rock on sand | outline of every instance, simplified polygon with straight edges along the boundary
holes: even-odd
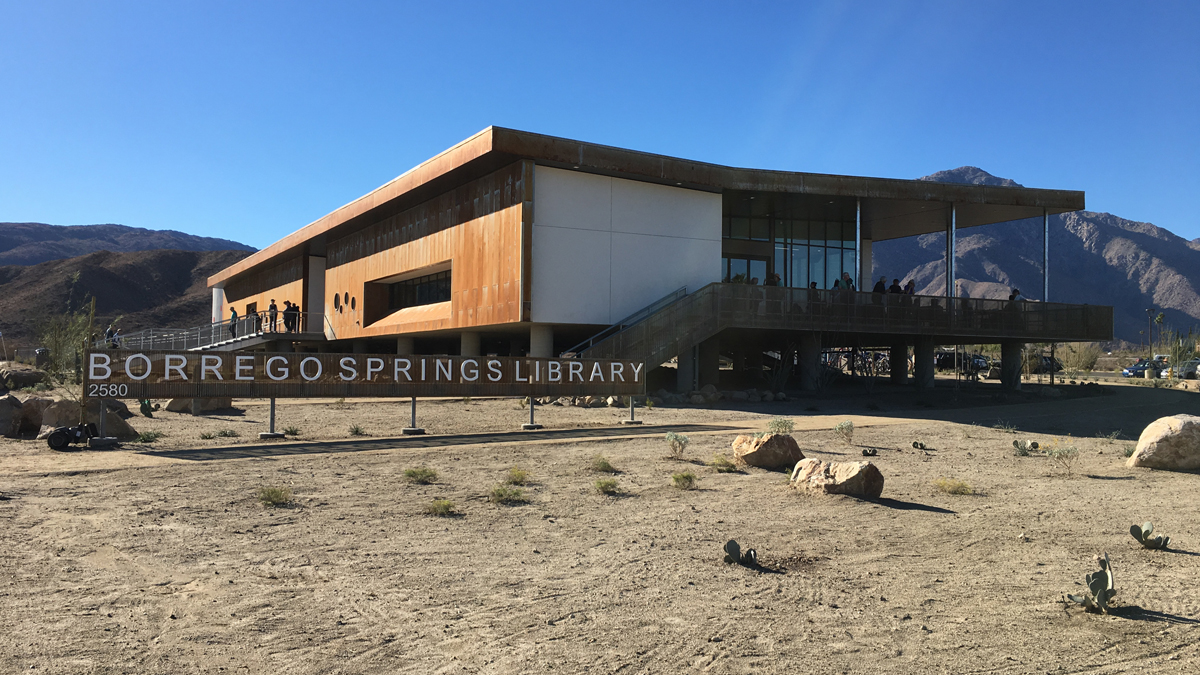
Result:
[[[1135,451],[1126,462],[1128,467],[1142,467],[1178,471],[1187,471],[1200,469],[1200,417],[1189,415],[1176,415],[1158,419],[1145,428],[1140,437]]]

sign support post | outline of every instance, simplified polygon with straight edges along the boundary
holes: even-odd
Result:
[[[411,417],[410,426],[402,429],[401,431],[402,435],[421,435],[425,434],[425,429],[417,427],[416,414],[417,398],[415,395],[411,397]]]
[[[284,434],[276,432],[276,400],[273,396],[270,400],[269,427],[269,432],[265,432],[259,433],[259,438],[264,440],[269,439],[281,439],[285,437]]]
[[[637,420],[635,416],[635,401],[634,396],[629,396],[629,419],[621,421],[621,424],[628,425],[637,425],[642,424],[642,420]]]
[[[536,401],[532,395],[528,396],[529,406],[529,422],[522,425],[522,430],[533,430],[542,429],[544,425],[536,424],[534,414]]]

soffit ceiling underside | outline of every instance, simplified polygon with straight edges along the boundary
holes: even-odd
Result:
[[[863,199],[861,203],[862,215],[862,238],[880,241],[924,234],[944,232],[949,227],[951,205],[946,203],[905,200]],[[1042,207],[967,203],[955,205],[955,221],[957,230],[988,224],[1043,217]],[[1064,208],[1046,208],[1046,212],[1052,215],[1075,210]]]

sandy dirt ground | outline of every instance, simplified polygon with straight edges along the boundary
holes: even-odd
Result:
[[[43,442],[2,440],[0,453],[0,672],[97,673],[533,673],[915,673],[1200,673],[1200,562],[1199,475],[1125,468],[1124,452],[1148,420],[1198,408],[1196,393],[1114,386],[1106,397],[1000,397],[993,389],[925,394],[897,391],[732,407],[639,410],[644,427],[616,427],[626,410],[538,407],[543,432],[514,431],[529,415],[513,400],[421,402],[418,421],[431,436],[390,439],[408,420],[408,402],[280,402],[279,427],[297,426],[302,435],[287,443],[259,443],[254,435],[265,429],[266,402],[238,401],[239,413],[132,419],[138,430],[165,433],[158,442],[105,451],[52,453]],[[862,447],[874,447],[887,483],[881,500],[806,496],[789,489],[786,474],[753,469],[723,475],[704,465],[744,430],[763,430],[774,417],[789,417],[805,454],[823,459],[860,460]],[[1118,592],[1114,615],[1090,615],[1060,599],[1078,591],[1100,550],[1112,558]],[[1078,447],[1081,456],[1069,473],[1046,457],[1014,457],[1014,438]],[[497,506],[486,497],[514,465],[530,472],[526,505]],[[1127,531],[1147,519],[1172,538],[1172,551],[1143,551]],[[592,460],[602,454],[619,470],[620,497],[597,494]],[[720,547],[730,538],[758,550],[762,569],[724,564]],[[265,508],[256,497],[261,487],[287,487],[296,497],[286,508]],[[683,460],[668,459],[663,434],[672,429],[691,438]],[[976,494],[951,495],[934,488],[939,476],[967,482]],[[439,473],[433,485],[408,484],[403,470],[423,466]],[[423,514],[435,497],[455,502],[454,518]],[[854,446],[838,439],[831,427],[846,418],[855,421]],[[698,476],[698,490],[676,490],[670,476],[683,471]],[[225,429],[240,435],[201,441],[199,435]]]

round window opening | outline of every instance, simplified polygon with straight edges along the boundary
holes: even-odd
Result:
[[[340,311],[341,307],[341,303],[340,294],[335,294],[333,298],[333,305],[336,310]]]
[[[351,298],[350,303],[351,308],[352,310],[356,309],[356,298]]]
[[[350,297],[348,293],[349,292],[347,292],[343,294],[343,304],[347,306],[350,302]]]

